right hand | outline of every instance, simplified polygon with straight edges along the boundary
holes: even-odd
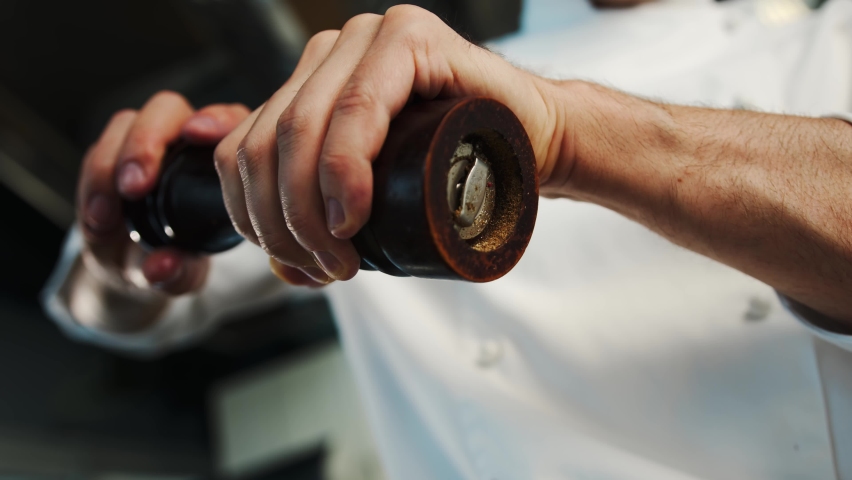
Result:
[[[239,233],[275,258],[274,268],[284,278],[314,279],[318,284],[351,279],[358,271],[361,258],[350,239],[366,224],[371,212],[373,182],[372,163],[382,148],[392,119],[412,100],[488,97],[505,104],[518,117],[529,136],[536,158],[542,192],[562,187],[569,180],[573,163],[572,125],[578,117],[573,100],[558,83],[532,75],[511,65],[499,56],[468,42],[433,14],[416,6],[392,6],[384,16],[364,14],[351,18],[341,30],[317,33],[308,43],[291,77],[267,102],[218,145],[215,155],[227,209]],[[572,112],[570,121],[563,113]]]
[[[147,253],[130,240],[123,220],[121,198],[138,199],[151,190],[157,181],[161,161],[169,145],[182,138],[192,144],[215,145],[249,115],[249,109],[239,104],[209,106],[196,112],[180,94],[164,91],[154,95],[139,111],[123,110],[114,115],[99,138],[88,150],[83,161],[78,187],[77,218],[85,240],[83,259],[90,270],[99,271],[108,278],[119,279],[174,295],[189,293],[203,287],[209,268],[209,257],[188,254],[169,247]],[[141,272],[146,282],[134,281],[133,269]]]

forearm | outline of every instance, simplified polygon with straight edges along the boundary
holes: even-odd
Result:
[[[643,224],[676,243],[727,264],[769,284],[781,292],[825,314],[852,325],[852,245],[850,233],[852,221],[852,127],[840,120],[803,118],[747,112],[660,105],[587,84],[571,83],[563,85],[567,136],[562,141],[560,164],[572,166],[570,170],[551,180],[546,192],[601,204]]]

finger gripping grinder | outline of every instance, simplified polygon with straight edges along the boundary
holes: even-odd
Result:
[[[361,270],[376,270],[389,275],[488,282],[507,274],[520,259],[532,235],[538,207],[538,181],[534,153],[524,127],[510,109],[495,100],[479,97],[414,103],[406,107],[391,123],[385,144],[373,164],[374,183],[371,215],[366,225],[351,239],[362,259]],[[242,240],[229,219],[213,160],[213,147],[178,145],[166,153],[157,185],[147,196],[123,205],[130,238],[148,248],[173,247],[192,252],[210,254],[229,250]]]

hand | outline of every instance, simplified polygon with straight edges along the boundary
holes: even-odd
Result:
[[[134,278],[130,270],[140,270],[149,286],[172,295],[179,295],[196,290],[204,284],[209,267],[209,258],[190,255],[173,249],[161,249],[147,254],[128,238],[121,211],[121,197],[133,199],[143,197],[156,183],[161,160],[169,145],[181,138],[195,144],[215,144],[224,137],[250,113],[243,105],[216,105],[195,111],[183,97],[173,92],[160,92],[152,97],[139,111],[123,110],[114,115],[99,139],[88,151],[84,159],[78,187],[78,220],[85,239],[84,258],[88,267],[122,279]]]
[[[555,107],[559,86],[514,67],[498,56],[466,41],[431,13],[411,5],[390,8],[385,15],[359,15],[348,21],[341,31],[325,31],[312,38],[291,78],[261,107],[219,144],[215,155],[229,213],[242,236],[259,245],[278,262],[278,275],[299,283],[309,278],[319,283],[353,278],[361,261],[350,240],[370,217],[372,194],[372,162],[384,143],[390,122],[414,96],[424,99],[476,96],[487,96],[506,104],[520,119],[531,138],[543,184],[555,170],[564,129]]]

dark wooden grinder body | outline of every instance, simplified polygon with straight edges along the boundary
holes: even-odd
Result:
[[[520,122],[510,110],[499,102],[483,98],[460,99],[417,103],[408,106],[391,123],[386,142],[373,165],[374,187],[371,216],[368,222],[352,240],[362,259],[361,270],[376,270],[391,275],[487,282],[505,275],[520,260],[532,234],[538,206],[538,184],[535,159],[529,139]],[[228,219],[213,162],[211,148],[183,146],[171,151],[164,160],[160,183],[146,198],[123,205],[132,238],[150,248],[171,246],[199,253],[216,253],[233,247],[241,240]],[[496,203],[494,219],[478,238],[465,241],[459,236],[447,198],[447,178],[454,152],[462,140],[472,142],[495,165]]]

